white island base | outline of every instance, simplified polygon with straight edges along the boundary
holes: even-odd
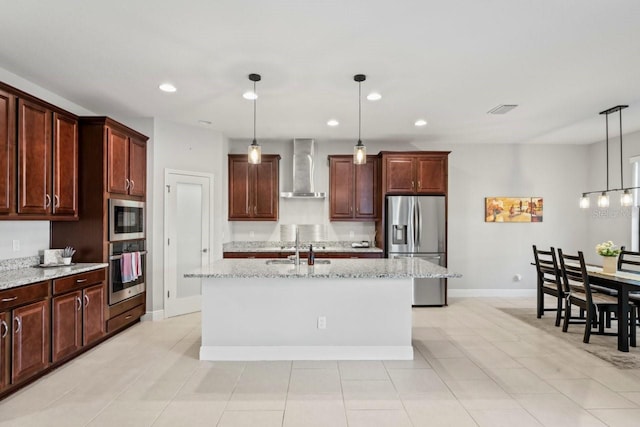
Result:
[[[202,281],[202,341],[199,359],[217,361],[295,360],[413,360],[411,340],[412,312],[412,278],[406,278],[220,278],[205,277]],[[326,319],[326,328],[322,328],[322,318]]]

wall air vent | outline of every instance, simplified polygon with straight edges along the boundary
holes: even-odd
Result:
[[[507,113],[518,106],[519,105],[511,104],[502,104],[504,105],[499,105],[496,107],[487,112],[487,114],[505,114]]]

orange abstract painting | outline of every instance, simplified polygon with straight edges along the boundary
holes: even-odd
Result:
[[[522,222],[526,223],[535,222],[542,222],[543,218],[543,197],[487,197],[485,200],[485,222]]]

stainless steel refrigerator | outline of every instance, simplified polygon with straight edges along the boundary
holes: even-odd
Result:
[[[424,259],[438,265],[446,267],[446,208],[444,196],[386,196],[386,254],[388,258],[416,257]],[[440,306],[445,305],[446,279],[414,279],[413,294],[413,305],[420,306]]]

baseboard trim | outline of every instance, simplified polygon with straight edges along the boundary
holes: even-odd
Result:
[[[142,316],[140,320],[143,321],[153,321],[164,320],[165,316],[164,315],[164,310],[162,309],[163,310],[148,311]]]
[[[528,297],[536,295],[536,289],[453,289],[449,288],[448,292],[448,296],[453,298],[468,297]]]
[[[285,360],[413,360],[413,346],[407,346],[200,346],[200,360],[229,361],[262,361]]]

